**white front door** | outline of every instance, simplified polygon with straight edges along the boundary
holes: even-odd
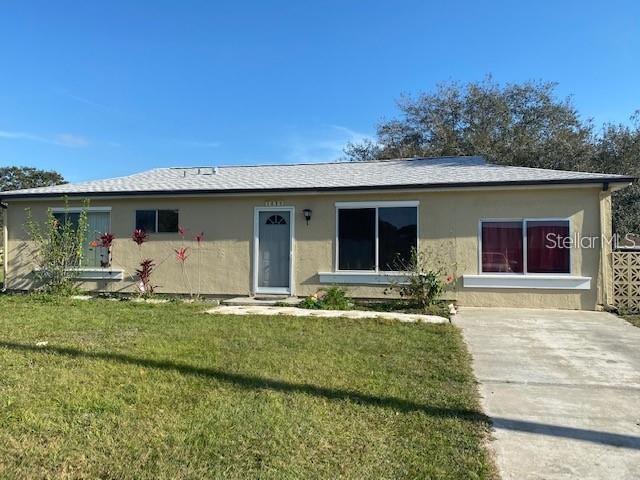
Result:
[[[256,244],[254,271],[254,284],[256,293],[291,294],[292,248],[293,209],[289,208],[258,208],[256,212],[255,224],[257,230],[254,236]]]

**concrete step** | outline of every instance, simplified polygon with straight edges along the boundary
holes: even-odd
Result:
[[[235,297],[221,301],[223,305],[234,306],[272,306],[281,305],[294,306],[300,303],[301,299],[294,297],[289,297],[282,295],[261,295],[253,297]]]

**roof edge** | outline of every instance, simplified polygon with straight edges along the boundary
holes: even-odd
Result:
[[[0,192],[0,201],[35,198],[96,197],[160,196],[212,194],[287,193],[296,192],[303,193],[326,192],[343,192],[369,190],[390,190],[456,188],[462,189],[467,188],[517,186],[564,185],[571,185],[625,183],[632,183],[639,178],[631,176],[602,176],[602,177],[567,179],[526,180],[483,182],[460,182],[417,184],[371,185],[340,187],[319,187],[311,188],[307,187],[285,188],[251,189],[226,189],[158,190],[89,192],[10,194],[4,196]]]

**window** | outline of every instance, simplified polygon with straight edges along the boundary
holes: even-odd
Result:
[[[141,229],[148,233],[178,233],[179,217],[178,210],[136,210],[136,229]]]
[[[87,210],[87,233],[83,248],[83,256],[80,267],[89,267],[100,268],[107,254],[106,249],[99,247],[92,247],[91,243],[105,233],[110,233],[110,211]],[[61,223],[68,222],[72,225],[74,229],[78,226],[80,215],[80,211],[69,210],[71,211],[53,212],[53,216]]]
[[[373,207],[363,209],[340,209],[338,212],[339,217],[338,224],[338,236],[339,266],[339,270],[375,270],[376,265],[375,254],[375,223],[376,211]]]
[[[551,220],[526,219],[511,221],[481,221],[481,273],[516,273],[521,274],[532,273],[547,274],[570,273],[570,228],[568,220]]]
[[[157,210],[157,233],[177,233],[179,228],[178,215],[178,210]]]
[[[155,233],[156,229],[156,210],[137,210],[136,213],[136,229],[144,230],[146,232]]]
[[[569,225],[569,221],[526,221],[527,232],[526,236],[527,242],[527,271],[533,273],[570,273],[570,249],[566,239],[570,240]]]
[[[287,221],[280,215],[275,214],[271,216],[267,219],[265,223],[268,225],[286,225]]]
[[[348,207],[337,205],[338,225],[338,270],[373,271],[401,271],[406,269],[410,259],[412,249],[417,248],[417,207],[415,202],[399,202],[398,206],[387,206],[384,201],[377,205],[363,205],[361,209],[358,204],[352,204]]]
[[[523,231],[522,222],[482,222],[482,272],[519,273],[523,273]]]
[[[417,215],[415,207],[398,207],[394,208],[378,208],[378,217],[379,255],[379,269],[385,271],[390,271],[407,270],[411,255],[412,249],[415,249],[417,245]]]

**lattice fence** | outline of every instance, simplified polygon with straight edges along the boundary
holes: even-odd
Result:
[[[631,312],[640,312],[640,251],[615,251],[613,254],[613,301],[615,306],[620,309]]]

